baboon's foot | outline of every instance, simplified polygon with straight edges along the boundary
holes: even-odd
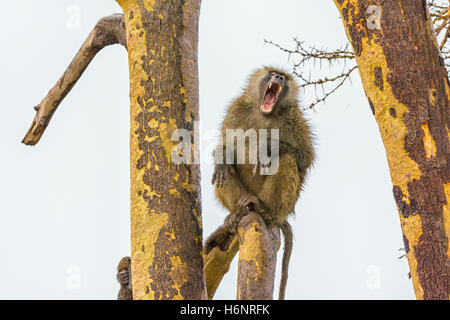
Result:
[[[275,224],[275,220],[273,216],[272,216],[267,208],[261,200],[256,196],[251,194],[247,194],[247,195],[242,196],[238,204],[239,207],[243,210],[247,211],[247,213],[252,211],[257,213],[260,214],[263,219],[267,225]]]

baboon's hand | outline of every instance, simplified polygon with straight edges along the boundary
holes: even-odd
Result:
[[[224,182],[228,177],[231,174],[235,174],[236,172],[233,165],[227,164],[216,164],[215,166],[214,173],[212,179],[212,184],[220,188],[222,187]]]
[[[128,285],[129,281],[129,273],[127,269],[121,269],[117,274],[117,279],[120,284],[124,285]]]

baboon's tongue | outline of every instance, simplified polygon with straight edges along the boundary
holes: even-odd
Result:
[[[276,101],[277,97],[276,93],[269,91],[266,95],[264,101],[264,103],[262,107],[262,111],[265,112],[271,112]]]
[[[268,87],[267,89],[262,103],[261,110],[263,113],[267,114],[271,113],[277,101],[279,95],[282,89],[281,85],[277,83],[271,82]]]

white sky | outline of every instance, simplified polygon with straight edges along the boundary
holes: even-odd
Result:
[[[130,252],[129,237],[129,157],[128,145],[129,125],[128,72],[126,51],[119,46],[107,48],[99,54],[57,112],[39,145],[33,149],[20,143],[34,116],[33,106],[37,105],[57,80],[99,18],[121,10],[113,0],[22,0],[5,3],[0,12],[0,29],[4,30],[0,44],[0,101],[3,115],[0,119],[0,143],[2,154],[0,161],[0,272],[3,276],[0,292],[0,299],[115,299],[118,291],[115,275],[118,261]],[[392,194],[388,168],[381,139],[361,86],[359,76],[355,73],[352,85],[348,84],[315,111],[307,113],[317,137],[318,160],[296,209],[297,215],[293,222],[295,241],[287,292],[287,299],[414,299],[406,259],[397,259],[403,246],[399,220]],[[263,65],[290,66],[285,54],[264,44],[263,39],[269,39],[290,47],[294,36],[320,46],[335,47],[348,43],[338,13],[332,1],[258,0],[215,0],[202,3],[199,52],[201,124],[204,138],[202,152],[208,152],[208,131],[218,127],[227,105],[237,95],[250,71]],[[210,180],[213,165],[205,162],[202,166],[202,193],[205,236],[215,229],[227,214],[215,201]],[[215,295],[219,299],[235,299],[236,262]],[[315,97],[309,93],[304,99],[308,103]]]

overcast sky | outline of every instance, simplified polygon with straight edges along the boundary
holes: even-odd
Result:
[[[56,82],[98,19],[121,10],[114,0],[21,0],[4,3],[0,15],[0,28],[3,32],[0,44],[0,101],[2,112],[0,119],[0,214],[0,272],[3,276],[0,291],[1,299],[115,299],[118,291],[115,275],[118,261],[130,253],[129,224],[129,82],[126,50],[118,46],[105,49],[95,59],[55,115],[41,142],[34,149],[20,143],[34,116],[33,106],[37,105]],[[399,259],[403,245],[399,220],[393,197],[387,162],[378,129],[363,92],[359,76],[355,73],[350,84],[345,85],[323,105],[306,114],[313,126],[318,148],[318,159],[296,208],[296,218],[292,221],[295,240],[286,297],[292,299],[414,299],[406,258]],[[214,140],[210,133],[219,126],[227,104],[238,95],[249,72],[263,65],[274,65],[290,69],[293,63],[279,50],[264,44],[264,39],[273,40],[288,47],[293,47],[292,37],[323,47],[338,47],[348,43],[338,13],[332,1],[203,0],[200,22],[199,64],[200,72],[200,105],[202,136],[202,152],[210,154],[208,147]],[[210,180],[213,166],[205,160],[201,165],[204,227],[205,237],[222,222],[227,213],[215,200]],[[216,294],[217,299],[234,299],[236,294],[236,260]],[[306,92],[305,103],[314,100],[314,92]]]

